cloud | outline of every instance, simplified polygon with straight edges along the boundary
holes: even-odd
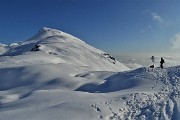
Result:
[[[136,63],[123,63],[124,65],[131,69],[136,69],[142,67],[143,67],[143,65]]]
[[[151,11],[151,15],[153,19],[154,20],[160,23],[163,23],[164,21],[161,16],[156,13],[152,12]]]
[[[173,49],[180,49],[180,32],[176,34],[170,39],[171,47]]]

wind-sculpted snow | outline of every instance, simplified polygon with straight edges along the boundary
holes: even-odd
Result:
[[[91,92],[99,92],[103,93],[119,91],[121,90],[134,88],[137,87],[145,85],[149,86],[153,86],[156,79],[154,75],[149,73],[146,68],[140,68],[133,71],[123,72],[122,72],[114,74],[108,77],[104,78],[105,80],[102,84],[98,85],[89,84],[89,83],[84,85],[76,90],[85,91],[89,92],[89,89],[92,88]],[[93,88],[90,86],[94,86]],[[85,75],[84,77],[86,77]]]
[[[148,91],[141,91],[141,93],[138,89],[142,89],[140,88],[136,88],[139,92],[136,92],[132,93],[132,91],[128,94],[121,95],[117,97],[113,100],[108,101],[108,106],[111,106],[113,104],[117,105],[120,102],[124,101],[124,107],[123,107],[112,109],[112,107],[108,108],[113,112],[111,114],[107,116],[102,116],[101,114],[101,118],[105,118],[111,120],[111,119],[120,120],[130,119],[131,120],[176,120],[180,119],[179,116],[180,115],[179,106],[180,102],[178,98],[180,98],[180,76],[179,71],[180,67],[171,67],[173,68],[163,69],[144,69],[142,68],[132,72],[137,74],[136,79],[148,79],[152,82],[154,82],[154,85],[150,85],[149,87],[152,86],[152,90],[147,92]],[[99,105],[95,105],[99,110],[100,112],[102,105],[97,106]],[[155,91],[154,91],[157,87],[159,89]],[[142,87],[144,86],[142,85],[138,85]],[[148,90],[148,85],[146,87]],[[135,72],[139,71],[139,73]],[[94,108],[94,104],[92,107]]]
[[[64,119],[85,119],[89,120],[94,119],[94,120],[101,119],[108,120],[112,119],[119,120],[131,119],[138,120],[140,119],[145,120],[157,119],[166,120],[179,120],[179,115],[180,80],[180,67],[174,67],[165,69],[155,68],[157,69],[141,68],[136,70],[118,73],[112,72],[105,72],[101,71],[97,72],[87,72],[78,75],[79,70],[75,67],[66,68],[66,71],[58,68],[66,66],[58,66],[49,64],[50,65],[40,66],[16,67],[12,69],[5,68],[0,71],[1,79],[0,94],[1,95],[0,100],[1,104],[0,111],[0,118],[4,120],[14,118],[20,120],[25,119],[25,116],[30,116],[26,120],[35,119],[39,120],[49,119],[48,115],[56,115],[51,119],[55,120]],[[86,92],[74,91],[88,84],[95,85],[81,90]],[[28,115],[34,114],[35,111],[36,113],[33,117]],[[13,113],[11,109],[17,109]],[[133,81],[133,85],[129,85]],[[95,92],[93,93],[87,93],[89,92]]]
[[[129,68],[128,68],[122,64],[113,57],[106,53],[91,46],[87,44],[83,41],[71,35],[58,30],[43,27],[36,35],[25,41],[7,46],[6,45],[7,50],[5,52],[5,46],[0,47],[0,56],[1,54],[0,61],[1,63],[14,64],[14,63],[20,65],[25,63],[29,65],[30,64],[40,64],[45,63],[43,64],[50,63],[55,64],[59,63],[63,63],[68,65],[72,65],[78,67],[83,67],[87,69],[87,71],[122,71],[129,70]]]

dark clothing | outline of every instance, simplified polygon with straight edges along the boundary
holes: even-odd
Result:
[[[164,60],[161,56],[160,67],[163,68]]]
[[[160,67],[163,68],[163,64],[160,64]]]

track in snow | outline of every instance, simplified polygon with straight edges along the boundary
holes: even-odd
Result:
[[[159,90],[159,92],[150,93],[146,93],[140,92],[123,95],[124,96],[120,95],[117,100],[117,98],[113,100],[109,100],[107,103],[106,101],[103,107],[101,104],[97,104],[90,106],[100,113],[99,115],[101,119],[114,120],[166,120],[177,120],[180,113],[177,106],[177,102],[175,98],[180,98],[180,78],[177,73],[176,74],[178,68],[175,70],[170,68],[168,69],[161,69],[157,68],[155,69],[146,69],[146,72],[153,74],[155,80],[154,85],[153,87],[152,85],[152,89],[155,89],[156,86],[159,85],[161,86]],[[105,109],[109,109],[112,113],[106,116],[103,116],[103,113],[101,113],[101,109],[105,108],[105,106],[109,106]],[[115,108],[114,110],[113,105],[114,104],[118,105],[118,101],[120,105],[120,103],[123,99],[124,103],[124,107],[119,107],[119,109]],[[144,76],[144,74],[140,74],[136,76],[137,78],[141,79],[148,76]]]

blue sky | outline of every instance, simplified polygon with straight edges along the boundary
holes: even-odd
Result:
[[[83,40],[87,43],[98,48],[112,53],[127,52],[159,52],[180,51],[180,0],[0,0],[0,43],[4,43],[7,44],[24,40],[30,37],[35,34],[38,30],[44,26],[58,29],[71,34]]]

